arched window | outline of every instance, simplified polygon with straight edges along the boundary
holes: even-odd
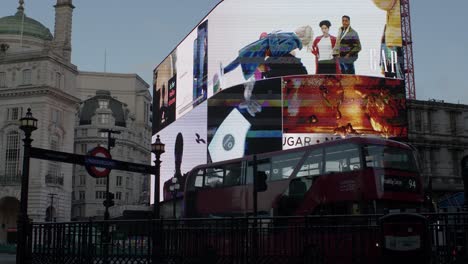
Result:
[[[21,84],[25,85],[29,85],[32,84],[31,79],[32,71],[29,69],[25,69],[27,70],[23,70],[23,83]]]
[[[12,131],[7,134],[6,139],[5,172],[5,176],[7,181],[14,181],[20,178],[19,174],[20,156],[20,133],[17,131]]]

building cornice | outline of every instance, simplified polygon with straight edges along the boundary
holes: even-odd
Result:
[[[454,141],[443,141],[431,139],[419,138],[410,138],[408,142],[415,145],[427,147],[439,148],[443,147],[453,149],[468,149],[468,142]]]
[[[56,88],[51,87],[47,86],[34,86],[32,87],[10,88],[0,88],[0,98],[17,97],[29,97],[48,96],[56,98],[66,103],[78,104],[81,100],[76,97]]]
[[[444,141],[448,141],[446,142],[453,141],[460,141],[460,142],[465,140],[468,141],[468,135],[459,134],[455,135],[451,134],[433,133],[427,132],[422,132],[410,131],[410,137],[417,138],[421,138],[433,140]]]
[[[411,100],[407,100],[407,102],[408,108],[413,109],[430,110],[428,109],[435,110],[443,110],[460,111],[464,111],[462,110],[468,111],[468,105],[462,104],[449,103],[437,101],[433,101]]]
[[[100,77],[109,77],[128,78],[135,78],[145,85],[148,88],[151,86],[145,81],[137,74],[133,73],[118,73],[98,72],[93,72],[83,71],[79,71],[79,75],[95,76]]]

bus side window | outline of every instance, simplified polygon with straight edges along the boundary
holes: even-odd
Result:
[[[361,164],[360,160],[361,160],[359,156],[357,157],[350,158],[350,166],[351,170],[360,170],[361,168]]]
[[[233,186],[240,185],[241,183],[241,161],[237,163],[228,164],[224,167],[226,171],[224,181],[224,186]]]
[[[194,172],[193,173],[193,178],[191,174],[189,180],[189,181],[187,189],[189,191],[194,191],[195,189],[203,187],[203,183],[204,169],[199,169],[198,171]]]
[[[253,166],[250,161],[247,168],[246,180],[245,184],[253,184]]]
[[[204,187],[211,188],[219,187],[223,185],[224,169],[225,168],[219,167],[215,167],[213,168],[208,168],[206,169],[206,173]]]
[[[312,151],[308,156],[297,175],[297,177],[315,176],[318,175],[322,174],[323,160],[322,149],[319,149]]]
[[[357,146],[353,144],[345,144],[345,145],[329,147],[325,149],[325,173],[342,172],[347,172],[353,170],[359,169],[360,165],[359,150]],[[353,167],[350,166],[353,165]]]
[[[267,159],[261,159],[257,161],[257,171],[262,171],[266,173],[267,177],[267,181],[269,181],[271,177],[270,173],[271,169],[271,161],[268,157]],[[247,173],[246,184],[253,184],[253,161],[249,161],[248,164]]]
[[[282,155],[278,156],[272,157],[272,171],[270,179],[272,181],[286,179],[290,177],[299,162],[302,158],[304,154],[304,150],[300,152],[296,152]]]
[[[199,188],[203,187],[203,171],[202,174],[198,174],[195,179],[195,184],[193,185],[197,188]]]

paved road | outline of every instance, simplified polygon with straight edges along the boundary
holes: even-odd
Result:
[[[3,264],[15,264],[16,260],[16,255],[12,254],[8,254],[0,253],[0,263]]]

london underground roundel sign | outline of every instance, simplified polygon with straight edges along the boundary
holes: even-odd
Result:
[[[91,176],[95,178],[100,178],[107,177],[111,170],[112,169],[98,167],[88,164],[86,164],[85,167],[87,171],[90,175]],[[110,159],[112,158],[109,152],[106,148],[99,146],[94,148],[88,152],[88,156],[90,156],[90,158],[95,157],[100,157]],[[88,163],[88,162],[85,161],[85,163]]]

